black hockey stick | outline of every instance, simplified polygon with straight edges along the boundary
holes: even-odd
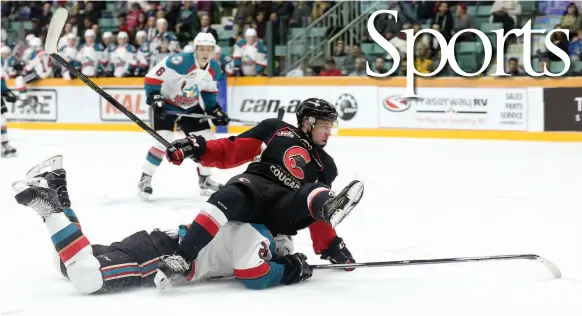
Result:
[[[285,109],[283,108],[279,108],[277,111],[277,119],[282,120],[283,118],[285,113]]]
[[[171,144],[131,112],[124,107],[116,100],[107,93],[88,78],[76,69],[69,63],[57,54],[57,45],[59,38],[68,16],[67,10],[63,8],[58,8],[54,13],[51,19],[45,45],[45,49],[50,55],[54,59],[63,66],[76,77],[82,81],[93,90],[105,99],[122,113],[148,133],[167,148],[171,147]]]
[[[440,259],[430,259],[408,260],[358,263],[336,264],[310,265],[314,269],[335,269],[358,268],[380,267],[397,266],[425,265],[434,264],[463,263],[485,261],[512,260],[533,260],[541,263],[557,278],[561,278],[561,272],[557,265],[550,261],[540,256],[533,254],[522,254],[518,255],[501,255],[493,256],[471,257],[446,258]]]
[[[205,119],[209,119],[211,120],[217,118],[213,116],[205,114],[189,113],[184,113],[176,111],[166,111],[166,114],[174,115],[179,116],[197,118]],[[247,125],[257,125],[259,122],[245,120],[230,118],[230,121],[240,123]]]

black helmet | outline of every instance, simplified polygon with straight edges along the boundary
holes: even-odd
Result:
[[[305,118],[308,117],[313,117],[314,119],[318,119],[327,120],[333,122],[337,121],[338,114],[334,106],[328,102],[322,99],[318,98],[308,98],[303,101],[298,107],[296,113],[299,127],[302,125]],[[312,122],[313,125],[316,122]]]

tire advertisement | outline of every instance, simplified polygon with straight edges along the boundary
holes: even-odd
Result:
[[[582,88],[543,88],[544,114],[544,131],[574,131],[578,132],[582,131]]]

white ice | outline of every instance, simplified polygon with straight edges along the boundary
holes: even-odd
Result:
[[[188,162],[179,167],[163,163],[154,178],[154,197],[150,203],[139,202],[136,196],[137,184],[151,139],[144,133],[26,131],[8,130],[20,156],[0,161],[0,239],[1,243],[0,276],[0,315],[253,315],[359,315],[363,313],[382,315],[582,315],[582,144],[494,141],[357,138],[335,138],[328,147],[341,172],[333,188],[339,189],[355,177],[365,181],[366,189],[362,202],[337,230],[359,262],[461,256],[531,253],[542,255],[555,262],[563,272],[563,279],[554,279],[544,267],[534,261],[518,261],[359,269],[353,272],[335,271],[315,271],[313,278],[302,284],[252,292],[233,280],[207,282],[160,293],[151,288],[123,293],[92,296],[78,295],[69,283],[56,272],[51,260],[54,249],[43,223],[33,211],[16,204],[11,188],[12,182],[21,179],[33,165],[55,154],[63,154],[73,206],[90,241],[94,243],[110,243],[138,230],[169,227],[191,221],[205,199],[198,196],[195,165]],[[323,263],[312,251],[308,234],[302,232],[296,239],[296,250],[306,253],[312,263]],[[225,181],[242,169],[216,170],[216,179]]]

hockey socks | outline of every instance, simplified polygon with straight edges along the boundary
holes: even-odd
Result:
[[[75,213],[72,209],[68,207],[64,207],[63,210],[64,213],[69,221],[75,225],[81,230],[81,226],[79,221]]]
[[[207,203],[207,205],[196,217],[193,222],[187,230],[178,247],[177,254],[189,261],[195,260],[197,258],[198,254],[215,236],[218,232],[220,228],[226,224],[228,220],[222,211],[212,204]]]
[[[151,176],[152,175],[154,174],[157,168],[161,163],[164,157],[165,153],[162,149],[152,146],[148,152],[148,153],[146,157],[146,161],[143,167],[143,173]]]
[[[324,187],[320,187],[311,191],[307,198],[307,202],[309,213],[314,219],[321,220],[325,220],[324,218],[320,218],[320,213],[321,214],[320,210],[322,209],[324,204],[332,197],[328,188]]]
[[[51,239],[60,258],[67,268],[73,263],[82,259],[87,256],[92,256],[92,249],[90,243],[76,224],[69,221],[68,216],[63,213],[55,213],[46,218],[45,223],[51,235]]]

